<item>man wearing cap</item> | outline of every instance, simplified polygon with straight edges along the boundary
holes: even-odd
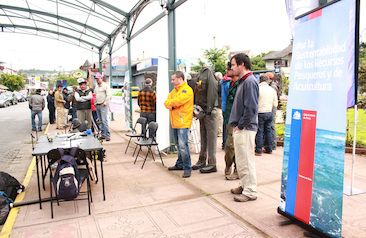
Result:
[[[154,90],[152,88],[152,80],[148,77],[145,81],[145,87],[141,90],[140,91],[138,95],[138,104],[141,110],[140,116],[146,118],[147,120],[147,124],[148,124],[152,121],[156,121],[156,94]]]
[[[37,114],[38,120],[38,131],[42,131],[42,112],[45,106],[45,101],[41,95],[41,89],[37,89],[36,92],[36,94],[32,95],[29,99],[29,107],[31,110],[32,129],[32,131],[36,131],[36,128],[35,117]]]
[[[77,106],[77,117],[81,123],[88,121],[87,128],[90,129],[92,124],[91,117],[92,116],[91,109],[91,103],[92,95],[91,90],[87,88],[87,84],[86,81],[82,78],[80,78],[76,81],[78,81],[80,88],[77,89],[75,93],[75,98]]]
[[[226,163],[225,172],[225,178],[228,180],[234,180],[239,179],[239,177],[235,160],[235,151],[233,137],[233,131],[234,127],[228,125],[229,120],[236,93],[239,82],[239,76],[233,74],[233,70],[231,68],[231,63],[229,62],[227,66],[226,75],[230,79],[228,84],[229,84],[226,95],[225,104],[225,108],[223,108],[224,112],[224,121],[226,132],[227,138],[225,144],[225,165]],[[234,170],[232,173],[232,166],[234,163]]]
[[[104,82],[103,81],[103,77],[102,75],[98,73],[95,77],[97,81],[97,84],[94,92],[96,96],[95,103],[98,119],[99,117],[101,128],[101,137],[102,139],[106,139],[106,141],[110,141],[110,134],[108,120],[108,104],[111,98],[111,95],[109,86]]]
[[[55,106],[57,114],[56,121],[56,129],[62,130],[63,128],[64,109],[64,105],[66,102],[64,99],[62,91],[63,87],[62,85],[58,85],[57,87],[57,91],[55,93]]]
[[[192,123],[193,115],[193,91],[191,87],[184,81],[184,75],[182,71],[177,71],[172,74],[172,78],[171,82],[174,86],[174,88],[169,94],[167,99],[164,104],[166,108],[170,110],[170,120],[174,135],[174,140],[178,150],[178,158],[175,165],[167,169],[171,171],[178,170],[184,170],[182,177],[187,178],[191,176],[191,160],[188,143],[189,131]]]
[[[267,72],[266,74],[269,78],[269,86],[270,86],[276,91],[277,95],[278,103],[282,92],[281,91],[281,75],[279,74],[274,74],[271,72]],[[277,136],[275,124],[277,109],[277,107],[276,107],[272,109],[272,121],[271,125],[273,140],[272,145],[272,149],[275,150],[276,150],[277,144]]]

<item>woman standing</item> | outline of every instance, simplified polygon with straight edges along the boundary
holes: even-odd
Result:
[[[55,122],[55,111],[54,96],[54,92],[53,90],[49,90],[49,92],[47,96],[47,100],[49,113],[49,122],[50,124],[54,124]]]

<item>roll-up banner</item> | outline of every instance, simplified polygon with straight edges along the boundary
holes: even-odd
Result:
[[[278,209],[279,213],[295,221],[321,236],[330,237],[341,237],[342,227],[342,211],[346,121],[347,106],[354,104],[355,15],[356,7],[355,0],[341,0],[303,16],[295,21],[293,50],[289,91],[286,113],[286,121],[280,205]]]

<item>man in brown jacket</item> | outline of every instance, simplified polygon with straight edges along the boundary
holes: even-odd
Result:
[[[64,99],[62,91],[63,87],[62,85],[58,85],[57,87],[57,91],[55,93],[55,106],[57,114],[56,121],[56,129],[62,130],[63,129],[63,125],[64,113],[64,105],[66,102]]]

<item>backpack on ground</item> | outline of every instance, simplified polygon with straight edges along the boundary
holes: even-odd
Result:
[[[12,176],[4,172],[0,171],[0,225],[4,224],[10,210],[10,203],[13,203],[17,195],[23,191],[24,191],[24,186],[19,183],[17,179],[16,179]]]
[[[53,184],[56,196],[59,199],[72,200],[76,198],[79,194],[81,185],[79,172],[76,160],[75,159],[75,155],[79,147],[73,147],[69,150],[65,150],[62,148],[58,148],[60,155],[60,159],[56,169],[55,174],[53,181]]]

